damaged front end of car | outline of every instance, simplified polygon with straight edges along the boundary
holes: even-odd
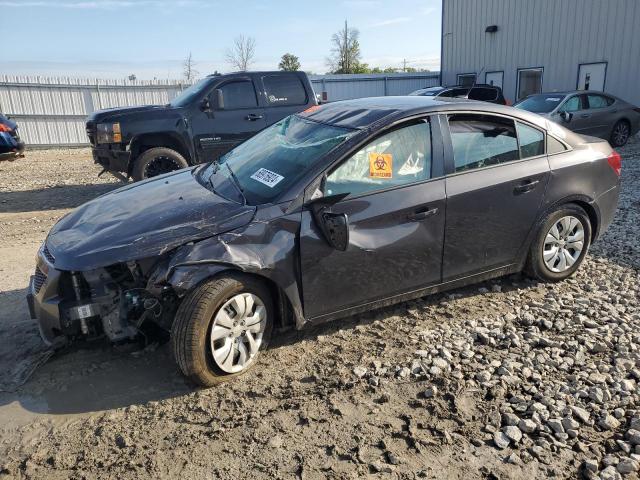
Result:
[[[158,263],[156,259],[148,259],[125,262],[85,271],[68,271],[55,269],[55,258],[44,243],[38,252],[36,268],[29,285],[28,300],[31,317],[37,321],[43,341],[55,348],[62,347],[71,341],[88,340],[105,337],[115,343],[130,341],[144,334],[146,326],[158,326],[164,329],[169,329],[179,301],[171,288],[149,288],[148,281],[150,273]]]

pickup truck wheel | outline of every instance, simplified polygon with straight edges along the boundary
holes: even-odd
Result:
[[[572,275],[579,267],[583,261],[589,248],[592,231],[590,221],[585,211],[576,204],[566,204],[547,215],[541,225],[531,246],[528,259],[527,270],[530,276],[542,281],[551,282],[557,282],[565,279]]]
[[[271,333],[273,322],[273,306],[268,289],[260,282],[251,278],[229,276],[212,280],[198,287],[185,297],[176,314],[171,333],[174,356],[182,373],[200,386],[211,386],[243,374],[255,364],[261,350],[266,348]]]
[[[135,181],[139,181],[183,168],[188,167],[188,164],[184,157],[174,150],[163,147],[157,147],[144,151],[135,161],[132,176]]]

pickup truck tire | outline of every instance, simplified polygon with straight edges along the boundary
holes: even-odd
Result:
[[[254,366],[261,351],[267,347],[272,330],[274,310],[269,290],[258,279],[242,276],[230,275],[213,279],[197,287],[186,296],[178,309],[171,331],[171,341],[175,359],[182,373],[195,383],[204,386],[211,386],[236,377],[244,373]]]
[[[165,147],[155,147],[145,151],[135,160],[132,172],[133,181],[138,181],[180,169],[188,167],[188,163],[184,157],[176,151]]]

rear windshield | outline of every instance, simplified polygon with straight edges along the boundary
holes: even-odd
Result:
[[[562,101],[565,97],[565,95],[541,94],[530,96],[515,104],[514,107],[536,113],[548,113],[554,110]]]

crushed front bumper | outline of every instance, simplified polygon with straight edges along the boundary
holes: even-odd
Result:
[[[92,146],[92,151],[94,162],[102,166],[106,170],[110,172],[122,172],[127,176],[129,172],[129,164],[131,157],[131,152],[126,150],[121,144],[105,144],[103,145],[96,145]]]

